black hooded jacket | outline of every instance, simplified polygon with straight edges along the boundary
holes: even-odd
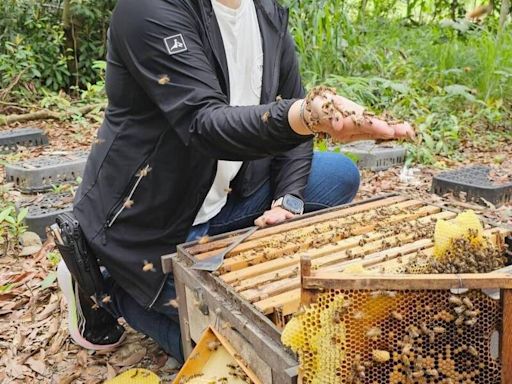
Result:
[[[261,106],[229,106],[229,88],[228,70],[221,35],[210,0],[119,0],[113,14],[108,39],[107,91],[109,102],[97,141],[93,146],[75,202],[74,210],[91,248],[119,284],[142,305],[149,308],[154,303],[165,280],[161,269],[160,256],[174,252],[177,244],[184,242],[195,218],[214,180],[218,160],[244,160],[244,165],[232,184],[233,192],[247,197],[270,178],[275,199],[287,193],[301,196],[306,185],[312,158],[312,137],[298,135],[289,126],[287,115],[294,98],[301,98],[303,94],[293,40],[287,32],[288,12],[272,0],[254,0],[263,42],[264,61]],[[154,271],[143,270],[146,263],[153,263]],[[276,101],[278,94],[284,100]]]

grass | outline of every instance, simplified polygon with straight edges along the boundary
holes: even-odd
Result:
[[[483,128],[488,131],[505,132],[511,128],[512,104],[512,37],[510,25],[500,32],[496,20],[488,18],[485,26],[479,26],[463,21],[456,22],[441,20],[415,25],[389,11],[387,16],[357,15],[355,4],[331,0],[324,0],[316,2],[290,0],[291,13],[290,27],[297,43],[303,76],[308,88],[314,84],[325,83],[337,87],[339,92],[364,104],[379,112],[387,111],[399,118],[403,118],[413,122],[420,133],[420,140],[411,147],[411,161],[434,164],[437,156],[459,157],[463,155],[457,150],[461,139],[475,134],[475,130]]]

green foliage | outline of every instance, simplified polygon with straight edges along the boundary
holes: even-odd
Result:
[[[24,224],[24,220],[29,211],[24,207],[17,212],[13,204],[6,202],[2,202],[0,209],[0,242],[2,246],[2,252],[8,252],[10,247],[17,243],[19,237],[26,229]]]
[[[512,36],[510,28],[499,31],[496,19],[488,18],[484,27],[463,20],[430,22],[450,15],[450,1],[445,4],[424,1],[410,2],[414,9],[404,10],[393,0],[371,2],[363,12],[359,3],[334,0],[323,0],[315,2],[290,0],[291,12],[290,26],[296,41],[306,88],[316,84],[326,83],[337,88],[339,93],[360,102],[378,112],[387,112],[396,117],[413,121],[419,132],[419,139],[410,149],[410,160],[435,164],[437,155],[459,157],[458,147],[463,137],[474,134],[473,126],[486,127],[491,130],[510,129],[511,104],[512,90]],[[418,24],[403,21],[402,16],[419,19],[420,13],[429,11],[431,15],[429,22]]]
[[[71,28],[66,34],[62,20],[62,2],[55,0],[44,2],[33,0],[1,0],[0,5],[0,88],[4,88],[17,81],[17,85],[12,92],[15,98],[36,98],[46,89],[50,91],[69,90],[71,86],[85,87],[89,84],[95,84],[98,78],[98,71],[94,64],[106,56],[106,37],[111,11],[115,4],[115,0],[70,0]]]

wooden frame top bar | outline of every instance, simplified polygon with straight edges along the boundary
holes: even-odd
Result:
[[[403,274],[381,275],[356,274],[352,275],[341,273],[319,273],[312,272],[309,276],[305,275],[302,276],[302,285],[303,289],[326,289],[363,290],[367,289],[374,290],[427,290],[450,289],[512,289],[512,274],[508,273],[466,274],[429,274],[407,275]]]

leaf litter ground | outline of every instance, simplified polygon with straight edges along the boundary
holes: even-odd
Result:
[[[122,346],[115,351],[94,353],[82,349],[71,342],[67,332],[65,303],[55,280],[54,244],[48,240],[37,253],[20,257],[21,246],[11,244],[0,256],[0,383],[99,383],[125,370],[136,367],[148,368],[161,376],[167,382],[176,370],[169,362],[164,352],[150,339],[128,328],[128,337]],[[440,171],[439,167],[418,166],[405,172],[401,166],[378,172],[362,171],[362,183],[357,199],[359,200],[388,193],[398,192],[461,210],[471,208],[489,219],[512,226],[512,205],[495,207],[488,202],[470,203],[450,195],[438,196],[429,194],[432,176]],[[4,163],[40,156],[49,152],[87,149],[94,141],[97,129],[88,124],[49,121],[31,124],[46,130],[52,147],[27,149],[15,154],[3,155]],[[442,158],[437,165],[447,169],[478,163],[491,164],[496,168],[492,176],[502,181],[512,176],[512,142],[509,138],[479,145],[469,142],[462,143],[461,150],[465,158],[460,162]],[[4,200],[18,201],[22,196],[5,185],[2,166],[0,180]]]

